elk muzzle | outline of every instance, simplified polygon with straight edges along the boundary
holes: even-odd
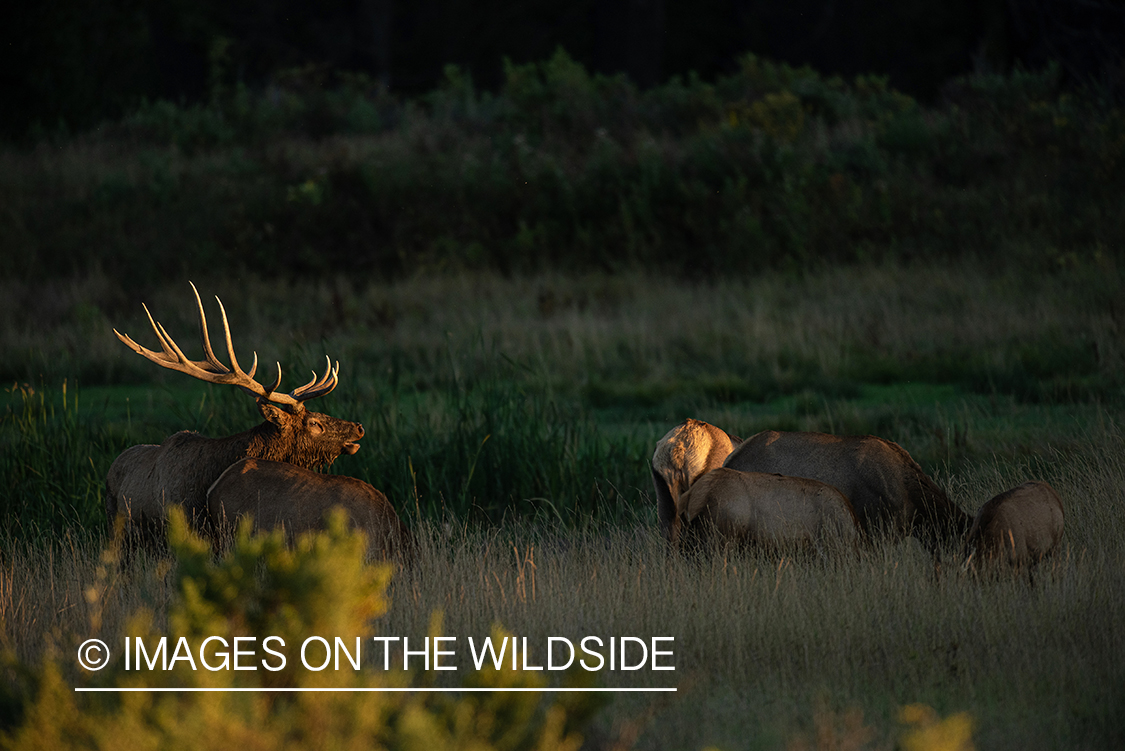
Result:
[[[342,453],[350,455],[354,455],[360,448],[358,441],[364,436],[365,431],[362,425],[358,423],[354,423],[356,439],[344,443],[342,447]]]

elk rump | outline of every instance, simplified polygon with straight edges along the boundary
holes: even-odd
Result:
[[[702,475],[721,466],[723,462],[740,441],[716,426],[694,419],[688,419],[668,432],[656,445],[651,464],[651,469],[657,502],[659,525],[666,539],[672,540],[678,514],[679,499]]]
[[[1045,482],[1029,481],[997,495],[981,506],[977,513],[967,538],[965,548],[970,560],[1001,563],[1006,562],[1014,568],[1032,567],[1056,548],[1061,540],[1064,524],[1064,514],[1061,500],[1054,488]]]

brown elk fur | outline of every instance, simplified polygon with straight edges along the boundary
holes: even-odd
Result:
[[[212,439],[191,431],[182,431],[171,436],[159,445],[137,445],[125,450],[112,464],[106,479],[106,514],[112,529],[119,514],[124,516],[127,529],[149,547],[160,548],[168,505],[182,505],[195,530],[208,533],[206,491],[225,469],[238,460],[249,457],[281,461],[312,469],[326,468],[342,453],[352,454],[359,449],[357,441],[364,435],[363,427],[356,423],[302,409],[298,415],[270,403],[260,403],[259,408],[266,420],[255,428],[229,437]]]
[[[251,430],[224,438],[210,439],[189,431],[177,432],[159,445],[137,445],[126,450],[114,461],[106,477],[106,514],[112,532],[123,517],[128,547],[140,541],[156,549],[162,548],[164,523],[169,505],[182,505],[194,529],[209,535],[206,491],[225,469],[240,459],[250,457],[287,462],[315,470],[332,464],[341,453],[354,454],[364,433],[362,425],[307,410],[304,402],[332,392],[338,382],[338,362],[334,368],[328,357],[325,374],[288,393],[278,392],[282,376],[279,363],[275,382],[267,386],[253,379],[258,363],[256,354],[248,372],[242,369],[235,354],[225,309],[218,299],[229,365],[218,360],[211,346],[205,312],[195,284],[191,285],[198,311],[203,360],[191,361],[145,307],[146,315],[161,346],[160,352],[145,348],[126,335],[113,330],[120,340],[131,350],[162,367],[184,373],[209,383],[236,386],[254,397],[265,421]]]
[[[951,501],[940,487],[924,474],[918,464],[898,444],[873,436],[837,436],[819,433],[766,431],[750,437],[726,459],[724,466],[747,472],[768,472],[817,480],[836,487],[850,500],[862,531],[869,535],[882,532],[897,536],[914,534],[935,551],[941,541],[963,538],[972,518]]]
[[[679,510],[679,499],[700,476],[720,466],[740,441],[713,425],[694,419],[689,419],[668,432],[657,444],[651,463],[651,467],[658,508],[658,517],[661,529],[667,539],[671,540]]]
[[[673,543],[677,544],[681,538],[704,540],[712,534],[721,539],[772,549],[812,546],[823,552],[825,544],[855,544],[859,535],[851,503],[838,489],[818,481],[775,474],[742,472],[727,468],[718,468],[704,475],[681,497],[683,524],[674,531]]]
[[[997,495],[982,505],[978,511],[966,541],[966,553],[978,561],[1006,563],[1017,569],[1033,566],[1055,549],[1061,540],[1064,524],[1063,504],[1056,491],[1046,482],[1030,481]]]
[[[344,508],[352,526],[364,532],[368,541],[368,552],[370,557],[410,559],[413,546],[412,537],[384,494],[366,482],[350,477],[320,474],[288,463],[255,459],[244,459],[227,468],[208,491],[208,508],[218,528],[217,538],[223,545],[242,516],[251,515],[255,529],[284,528],[290,539],[301,533],[322,528],[326,513],[333,507]]]

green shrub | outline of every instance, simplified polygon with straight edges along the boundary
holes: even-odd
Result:
[[[16,723],[0,731],[0,747],[8,749],[126,748],[226,748],[271,749],[372,748],[577,749],[582,743],[581,729],[597,704],[579,694],[546,703],[539,693],[432,694],[339,692],[157,693],[92,694],[74,692],[75,685],[109,688],[347,688],[404,687],[428,680],[422,676],[384,672],[380,663],[320,673],[300,668],[294,648],[310,635],[345,635],[371,641],[373,619],[386,610],[390,565],[365,566],[363,535],[347,531],[343,514],[335,515],[326,532],[304,535],[295,548],[287,548],[283,532],[252,536],[244,525],[230,554],[215,562],[207,544],[190,533],[182,513],[171,514],[170,543],[176,559],[170,576],[174,594],[167,612],[167,629],[155,628],[155,612],[141,607],[129,622],[125,635],[134,638],[185,637],[196,655],[204,637],[257,637],[259,646],[267,636],[282,636],[289,659],[282,670],[193,670],[184,659],[172,661],[171,670],[126,672],[121,658],[98,673],[77,673],[72,661],[55,654],[38,666],[22,666],[9,659],[5,667],[8,701],[19,703]],[[481,688],[542,687],[546,683],[535,675],[505,667],[487,668],[466,679],[464,685]],[[87,595],[94,602],[107,591],[96,586]],[[435,619],[430,636],[440,635],[440,619]]]

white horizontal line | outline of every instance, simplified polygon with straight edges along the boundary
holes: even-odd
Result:
[[[645,692],[677,692],[677,687],[660,687],[652,688],[634,687],[612,688],[575,688],[571,687],[543,688],[512,687],[504,688],[484,688],[480,687],[460,688],[421,687],[409,688],[380,687],[370,688],[345,688],[329,687],[307,688],[291,688],[243,687],[221,688],[129,687],[75,687],[74,692],[169,692],[176,693],[199,692],[345,692],[392,692],[415,693],[460,692]]]

